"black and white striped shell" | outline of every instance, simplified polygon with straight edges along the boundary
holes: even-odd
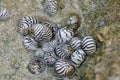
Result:
[[[76,16],[71,16],[67,21],[68,26],[70,26],[70,28],[75,29],[77,29],[79,26],[79,22],[80,24],[78,17]]]
[[[54,52],[55,51],[50,51],[52,52],[48,52],[44,53],[44,57],[43,55],[45,63],[48,65],[50,65],[50,66],[54,64],[56,60],[56,56]]]
[[[38,22],[38,18],[34,16],[26,16],[24,17],[19,21],[18,26],[18,32],[23,35],[27,35],[29,30],[32,26],[33,24],[37,24]]]
[[[31,59],[31,60],[28,65],[28,70],[33,74],[39,74],[43,72],[45,70],[46,66],[45,62],[44,62],[43,58],[35,56]]]
[[[27,35],[27,36],[24,37],[23,42],[24,47],[28,50],[32,51],[36,51],[38,47],[38,43],[31,37]]]
[[[82,48],[85,52],[87,55],[92,55],[96,50],[96,45],[95,41],[92,36],[87,36],[83,38],[82,43]]]
[[[84,61],[86,57],[85,52],[81,49],[77,49],[79,50],[75,50],[71,55],[71,60],[72,64],[76,67],[79,67],[83,61]]]
[[[50,15],[55,15],[57,13],[58,7],[58,1],[56,0],[45,0],[44,7],[45,7],[45,11]]]
[[[57,45],[57,41],[54,39],[48,42],[43,42],[42,44],[42,48],[43,52],[49,52],[54,51]]]
[[[75,69],[70,63],[70,62],[64,59],[60,59],[56,61],[55,65],[55,69],[60,76],[69,77],[70,77],[74,74],[75,70]]]
[[[59,30],[62,28],[62,24],[58,23],[54,25],[56,26],[52,28],[53,34],[54,32],[54,38],[55,36],[55,35],[58,31]]]
[[[49,28],[52,32],[53,34],[54,32],[54,36],[56,32],[56,28],[52,23],[46,22],[45,22],[42,24]]]
[[[64,43],[69,42],[69,41],[74,35],[73,30],[65,28],[61,28],[60,31],[59,29],[55,37],[59,44],[60,43]]]
[[[42,24],[37,24],[33,25],[31,29],[29,34],[31,34],[29,35],[35,38],[35,40],[37,40],[39,42],[43,42],[50,41],[52,37],[52,35],[53,35],[51,30],[49,28]]]
[[[0,7],[0,20],[7,20],[10,16],[9,12],[6,8],[2,7]]]
[[[68,44],[60,44],[56,47],[56,51],[55,49],[56,53],[56,54],[59,58],[68,59],[69,59],[71,54],[72,54],[73,50],[72,46]]]
[[[73,48],[75,50],[79,48],[81,48],[81,42],[82,42],[80,38],[78,37],[73,37],[70,41],[69,43]]]

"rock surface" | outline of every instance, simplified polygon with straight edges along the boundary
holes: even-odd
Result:
[[[120,43],[120,1],[118,0],[63,0],[63,2],[64,8],[59,10],[57,14],[57,15],[50,17],[44,12],[43,5],[44,0],[0,0],[0,6],[6,7],[10,12],[10,19],[6,21],[0,21],[0,80],[59,80],[61,79],[55,77],[54,70],[49,69],[39,75],[33,75],[27,70],[27,66],[33,54],[29,52],[24,48],[22,44],[22,40],[21,36],[17,33],[17,27],[19,19],[20,19],[25,16],[30,15],[43,16],[56,23],[62,23],[64,26],[70,13],[74,13],[78,14],[81,18],[81,24],[78,30],[79,37],[83,37],[87,35],[93,35],[96,40],[98,48],[97,47],[97,51],[94,56],[87,57],[86,61],[83,64],[78,70],[75,75],[76,76],[70,80],[120,80]],[[103,27],[98,27],[98,23],[102,20],[105,21],[105,25],[101,26]],[[14,67],[15,64],[20,64],[16,66],[19,68]]]

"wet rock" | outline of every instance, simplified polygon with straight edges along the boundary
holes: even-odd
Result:
[[[120,8],[119,9],[120,4],[120,0],[64,0],[65,4],[64,3],[65,7],[59,11],[57,15],[53,17],[49,17],[43,12],[43,8],[41,4],[43,0],[13,0],[0,0],[0,5],[7,8],[11,13],[10,19],[6,22],[0,21],[0,80],[11,80],[10,78],[10,74],[14,74],[14,76],[15,80],[60,80],[51,75],[55,71],[48,73],[46,72],[40,75],[33,75],[28,72],[27,67],[27,66],[29,62],[30,56],[29,52],[25,50],[21,42],[23,42],[22,41],[21,37],[17,35],[16,29],[18,21],[21,17],[28,15],[36,15],[48,17],[50,21],[57,23],[61,23],[63,26],[66,25],[66,20],[68,16],[68,14],[73,12],[79,14],[81,18],[81,22],[79,30],[79,35],[83,37],[84,36],[92,34],[95,38],[98,44],[97,52],[92,56],[85,61],[82,66],[78,69],[77,70],[75,79],[79,80],[120,80],[120,76],[119,78],[120,72],[120,43],[120,23],[120,12],[119,14]],[[42,57],[42,52],[43,51],[39,50],[34,55],[38,56],[41,55]],[[17,62],[15,65],[15,69],[11,67],[16,60],[20,62],[21,62],[19,66]],[[96,29],[97,25],[102,26],[98,29]],[[13,73],[17,72],[16,73],[16,74]],[[74,79],[70,79],[73,80],[75,80]]]
[[[19,69],[20,68],[20,64],[18,63],[14,63],[13,66],[15,69]]]
[[[100,20],[102,21],[99,21],[98,26],[98,27],[102,27],[107,23],[103,20]]]
[[[120,64],[120,55],[119,51],[120,53],[119,47],[120,49],[120,43],[119,45],[120,41],[120,28],[119,24],[114,24],[112,25],[106,26],[102,28],[98,31],[97,32],[95,35],[96,38],[100,40],[98,41],[104,42],[103,51],[104,53],[102,54],[102,58],[100,62],[96,65],[95,70],[95,74],[96,80],[112,80],[114,76],[115,77],[117,77],[113,79],[116,80],[120,79],[119,74],[120,76],[120,68],[119,70]]]

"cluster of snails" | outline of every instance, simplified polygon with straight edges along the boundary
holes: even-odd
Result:
[[[92,55],[96,50],[96,45],[95,41],[92,36],[87,36],[82,39],[82,40],[78,37],[75,34],[75,32],[78,28],[80,24],[80,20],[78,16],[77,15],[73,15],[69,17],[66,23],[66,26],[63,27],[61,24],[56,24],[51,22],[47,20],[40,20],[39,17],[35,16],[26,16],[22,18],[19,22],[18,27],[18,31],[23,37],[23,44],[27,50],[35,52],[39,48],[41,48],[43,52],[43,55],[35,56],[33,58],[28,65],[28,69],[31,73],[35,74],[39,74],[43,72],[46,68],[47,67],[54,67],[56,73],[62,77],[67,77],[69,78],[74,75],[74,74],[76,70],[84,61],[87,55]],[[47,13],[51,15],[55,15],[57,12],[57,0],[46,0],[45,3],[45,9]]]
[[[34,51],[34,52],[39,48],[41,48],[44,54],[42,55],[44,56],[36,56],[32,59],[28,65],[28,68],[30,72],[34,74],[38,74],[44,71],[46,66],[51,66],[55,68],[55,70],[60,76],[65,77],[71,77],[74,73],[76,69],[76,68],[80,67],[81,64],[85,59],[87,55],[92,55],[96,50],[96,45],[95,40],[91,37],[93,36],[87,36],[85,37],[81,40],[79,37],[75,36],[74,29],[75,31],[77,27],[78,28],[79,24],[78,26],[79,20],[78,22],[77,16],[72,16],[68,19],[67,24],[67,26],[63,27],[59,24],[53,25],[51,22],[43,21],[40,22],[38,18],[34,16],[27,16],[25,17],[24,17],[20,20],[18,28],[18,32],[23,36],[23,44],[27,50],[28,49],[30,51]]]
[[[39,20],[41,19],[37,16],[26,16],[21,19],[20,20],[18,26],[18,32],[23,38],[23,44],[25,48],[29,51],[35,52],[40,48],[42,49],[43,53],[43,55],[35,56],[32,58],[28,65],[28,69],[31,73],[35,74],[39,74],[43,72],[46,68],[47,67],[54,67],[56,73],[62,77],[67,77],[69,78],[73,76],[77,68],[81,67],[80,66],[84,61],[86,57],[87,56],[92,55],[96,50],[96,45],[95,41],[92,36],[87,36],[82,39],[82,40],[77,36],[76,36],[75,32],[78,28],[80,24],[80,20],[78,16],[77,15],[73,15],[69,17],[66,23],[66,26],[63,27],[61,24],[56,24],[47,20]],[[51,15],[55,15],[57,12],[59,5],[58,0],[45,0],[44,6],[47,13]],[[7,19],[9,16],[8,11],[4,8],[0,8],[0,19],[3,20]]]

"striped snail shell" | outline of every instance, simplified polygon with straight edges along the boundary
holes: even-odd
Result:
[[[54,24],[47,22],[45,22],[42,24],[49,28],[52,32],[52,34],[53,32],[55,36],[56,31],[56,27],[54,26],[52,25]]]
[[[76,67],[79,67],[81,64],[85,59],[85,52],[81,49],[77,49],[79,50],[75,50],[71,55],[71,60],[72,64]]]
[[[0,7],[0,20],[7,20],[10,16],[9,12],[6,8],[2,7]]]
[[[35,38],[35,40],[37,40],[39,42],[43,42],[50,41],[52,37],[52,35],[53,35],[51,30],[49,28],[42,24],[34,24],[29,32],[30,36],[33,36],[31,37]]]
[[[31,59],[31,60],[28,65],[28,70],[33,74],[39,74],[43,72],[45,70],[46,66],[45,62],[44,62],[43,58],[35,56]]]
[[[32,51],[36,51],[38,47],[38,43],[31,37],[27,35],[27,36],[24,37],[23,42],[24,47],[28,50]]]
[[[43,42],[42,44],[42,48],[43,52],[49,52],[54,51],[54,50],[57,45],[57,41],[54,39],[48,42]]]
[[[23,17],[19,22],[18,27],[18,32],[23,35],[27,35],[29,30],[33,24],[37,24],[38,22],[38,18],[34,16],[27,16]]]
[[[46,0],[44,4],[45,10],[49,15],[55,15],[57,13],[58,5],[58,1],[56,0]]]
[[[69,41],[74,35],[73,30],[65,28],[61,28],[61,29],[57,31],[59,32],[57,32],[55,37],[59,44],[60,43],[65,43]]]
[[[59,30],[62,28],[62,24],[58,23],[53,26],[55,27],[52,27],[52,32],[54,33],[54,37],[55,35],[58,31]]]
[[[54,64],[56,60],[56,56],[53,50],[52,52],[48,52],[44,53],[44,60],[47,65],[53,65]]]
[[[85,52],[87,55],[92,55],[96,50],[96,45],[95,41],[92,36],[87,36],[83,38],[82,43],[82,48]]]
[[[58,23],[59,24],[56,24],[48,22],[43,22],[43,26],[44,25],[50,29],[51,29],[51,30],[54,34],[55,35],[58,31],[58,30],[62,28],[62,24]]]
[[[60,76],[69,77],[70,77],[74,74],[75,70],[75,68],[70,64],[71,63],[64,59],[58,59],[55,64],[55,69]]]
[[[76,30],[79,26],[79,22],[78,17],[74,15],[74,16],[69,17],[69,19],[67,21],[68,26],[71,26],[69,27]]]
[[[81,41],[79,37],[73,37],[70,41],[69,43],[73,48],[75,50],[79,48],[81,48]]]
[[[56,53],[56,55],[61,58],[68,59],[69,59],[71,54],[72,54],[73,50],[72,46],[68,44],[60,44],[56,47],[56,51],[55,49]]]

